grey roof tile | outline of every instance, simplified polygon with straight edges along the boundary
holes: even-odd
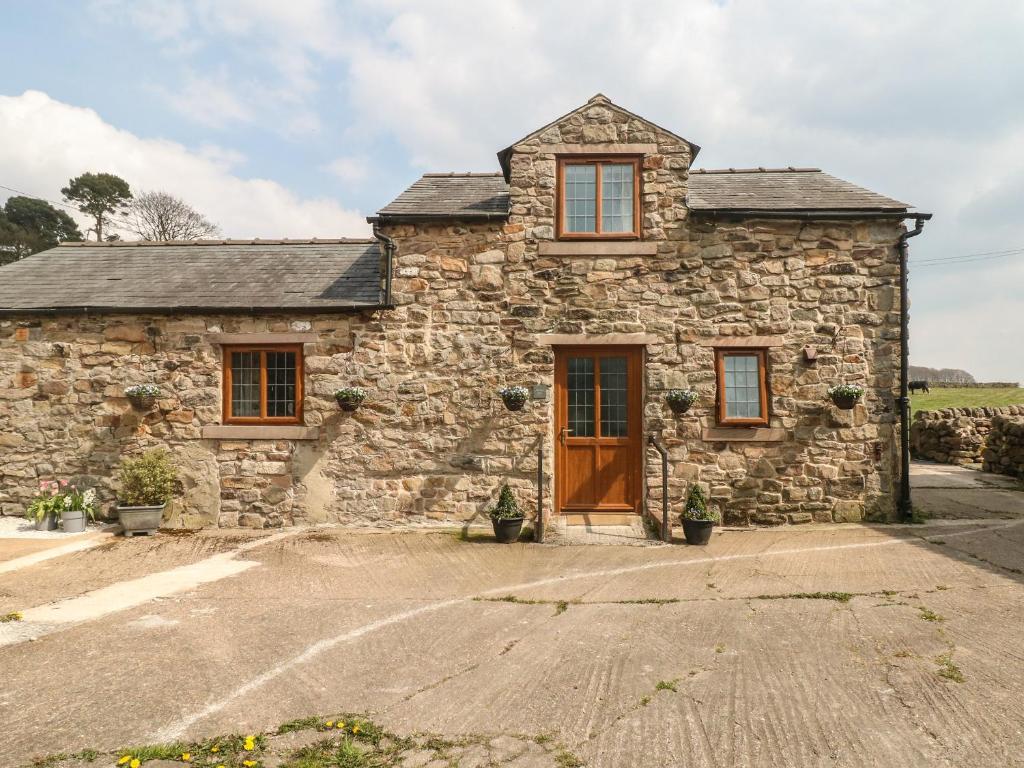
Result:
[[[282,309],[316,311],[379,306],[381,299],[381,254],[376,240],[252,241],[201,241],[161,243],[142,242],[65,244],[0,268],[0,312],[58,312],[151,311],[200,310],[253,311]]]
[[[509,210],[508,186],[500,173],[430,173],[423,176],[397,198],[378,212],[378,216],[387,219],[422,218],[490,219],[507,217]]]
[[[723,211],[728,210],[802,211],[840,210],[901,211],[912,206],[873,192],[813,168],[789,168],[773,169],[759,168],[750,169],[692,170],[689,177],[687,204],[691,210]]]
[[[904,211],[912,206],[870,191],[812,168],[751,169],[692,170],[689,177],[687,203],[691,209],[697,211],[759,210],[770,211]],[[425,175],[377,214],[382,219],[485,219],[508,216],[509,207],[508,185],[501,174],[481,174],[452,173]]]

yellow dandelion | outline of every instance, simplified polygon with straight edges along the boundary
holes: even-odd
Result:
[[[214,753],[219,752],[219,745],[213,745],[210,749],[210,751]]]
[[[243,760],[243,765],[247,768],[252,768],[257,765],[256,761],[250,760],[245,760],[244,762]]]
[[[141,765],[141,761],[137,758],[133,758],[130,762],[129,764],[129,768],[137,768]]]
[[[353,734],[358,734],[361,730],[360,726],[357,724],[353,726],[352,730]]]
[[[186,752],[181,754],[181,760],[184,762],[188,762],[192,759],[190,753]]]
[[[334,727],[334,721],[328,721],[324,724],[329,728]]]
[[[344,721],[339,721],[337,724],[337,728],[340,729],[344,729],[346,725]]]
[[[131,761],[131,756],[129,755],[123,755],[118,761],[118,765],[122,765],[126,764],[130,759]]]
[[[253,736],[246,736],[244,742],[243,749],[247,751],[252,751],[255,745]]]
[[[226,767],[222,764],[220,764],[215,767],[217,768],[224,768]]]

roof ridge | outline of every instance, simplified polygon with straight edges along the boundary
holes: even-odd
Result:
[[[92,241],[78,242],[60,242],[57,247],[73,246],[78,247],[151,247],[174,246],[212,246],[235,245],[296,245],[371,244],[377,241],[373,238],[343,238],[323,239],[315,238],[293,239],[284,238],[274,239],[252,238],[254,239],[211,239],[189,240],[168,240],[162,241],[144,240],[97,242]]]
[[[424,173],[422,177],[487,177],[502,176],[502,172],[456,172],[453,171],[449,172],[434,172]]]
[[[706,174],[768,173],[821,173],[823,169],[814,167],[800,167],[788,166],[771,168],[765,167],[709,169],[702,168],[696,169],[690,169],[689,173]]]

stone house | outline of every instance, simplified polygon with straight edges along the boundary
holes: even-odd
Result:
[[[500,172],[427,174],[371,218],[375,239],[66,244],[0,269],[0,503],[5,514],[20,514],[40,478],[84,476],[112,502],[114,470],[122,455],[166,447],[180,466],[183,487],[171,523],[266,526],[327,520],[368,526],[480,518],[505,482],[531,512],[536,506],[539,449],[543,449],[544,512],[573,522],[624,522],[661,508],[661,464],[650,437],[668,451],[668,490],[675,514],[691,483],[701,483],[727,524],[769,524],[890,518],[899,474],[900,255],[909,206],[810,168],[692,169],[698,146],[598,96],[498,153]],[[838,411],[825,396],[829,384],[861,383],[867,394],[853,411]],[[134,410],[122,392],[127,385],[156,382],[163,395],[149,411]],[[341,386],[363,386],[369,398],[354,414],[340,411],[332,395]],[[700,397],[688,413],[674,416],[664,400],[669,388],[695,388]],[[522,411],[507,411],[496,391],[504,385],[528,386],[530,399]]]

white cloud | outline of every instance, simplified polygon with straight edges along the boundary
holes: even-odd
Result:
[[[368,178],[370,169],[369,158],[357,156],[345,156],[336,159],[323,168],[345,183],[356,184]]]
[[[1,183],[44,198],[59,199],[59,190],[72,177],[86,171],[106,171],[122,176],[136,189],[161,189],[181,197],[217,224],[227,237],[331,237],[367,235],[370,229],[360,213],[342,208],[334,200],[304,198],[271,179],[245,179],[230,173],[231,164],[238,161],[238,154],[208,146],[196,151],[166,140],[141,138],[104,122],[94,111],[61,103],[36,90],[14,97],[0,96],[0,153]]]
[[[223,128],[232,123],[248,123],[255,119],[255,109],[239,96],[233,85],[228,83],[224,72],[217,75],[207,76],[191,74],[186,77],[182,86],[174,91],[164,87],[157,88],[174,110],[191,121],[213,128]]]

